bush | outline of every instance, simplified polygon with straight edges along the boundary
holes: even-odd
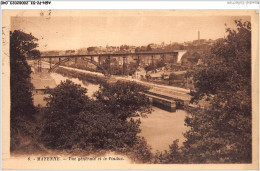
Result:
[[[75,84],[69,80],[64,81],[66,82],[61,82],[56,88],[47,90],[47,92],[49,95],[45,100],[47,101],[46,108],[46,112],[44,117],[45,119],[41,139],[45,146],[49,148],[58,149],[69,149],[73,146],[73,142],[71,139],[71,137],[75,131],[75,120],[78,116],[80,112],[84,109],[86,103],[89,101],[86,95],[86,90],[78,85]]]
[[[147,144],[146,139],[145,141],[144,137],[137,136],[137,138],[132,147],[119,148],[117,151],[122,154],[127,156],[133,161],[131,162],[138,163],[151,163],[154,156],[153,155],[151,152],[151,146]]]
[[[72,138],[76,140],[75,141],[78,147],[85,149],[89,147],[94,150],[102,149],[111,150],[116,150],[119,148],[128,147],[132,147],[136,140],[136,136],[140,131],[139,127],[140,123],[139,121],[135,121],[132,119],[129,121],[124,121],[114,117],[113,115],[104,111],[103,113],[95,112],[96,113],[85,111],[80,114],[78,118],[75,118],[75,127],[76,133],[75,131]]]
[[[104,104],[106,110],[111,112],[114,116],[119,118],[120,119],[125,120],[133,116],[140,115],[144,115],[151,112],[151,105],[148,98],[142,93],[148,89],[147,87],[143,86],[133,82],[118,81],[114,84],[111,84],[107,83],[103,84],[98,92],[96,92],[95,96],[97,100]]]
[[[99,92],[96,93],[97,100],[90,100],[86,95],[86,90],[70,81],[66,80],[52,90],[47,91],[50,95],[46,99],[47,103],[45,117],[45,121],[43,124],[43,130],[40,139],[47,148],[61,150],[65,149],[70,150],[77,150],[81,149],[87,152],[95,152],[105,150],[111,150],[117,152],[123,152],[130,155],[136,155],[135,160],[146,162],[150,161],[151,155],[150,149],[144,140],[136,135],[141,131],[139,127],[141,121],[132,119],[131,116],[137,113],[142,114],[150,111],[150,105],[145,97],[138,92],[145,90],[143,87],[132,83],[119,82],[113,85],[104,84]],[[140,103],[141,99],[145,103]]]

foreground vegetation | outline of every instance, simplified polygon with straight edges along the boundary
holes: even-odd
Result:
[[[209,107],[193,109],[186,109],[189,114],[185,121],[186,125],[192,128],[184,134],[187,139],[181,147],[178,146],[178,139],[170,146],[170,151],[163,153],[158,153],[156,157],[156,163],[252,163],[252,128],[251,83],[251,26],[250,22],[235,21],[237,25],[237,30],[227,29],[228,35],[226,39],[219,40],[213,47],[210,53],[205,56],[203,64],[197,67],[190,73],[193,77],[195,85],[195,91],[191,94],[193,95],[192,102],[197,103],[202,99],[206,99],[210,103]]]
[[[145,87],[133,83],[123,82],[118,82],[114,84],[109,84],[104,81],[106,80],[87,77],[87,78],[101,85],[100,89],[95,95],[95,100],[89,98],[86,94],[87,90],[78,85],[68,80],[62,83],[55,88],[46,90],[49,96],[45,99],[47,103],[46,107],[40,108],[33,107],[31,89],[33,88],[30,82],[30,75],[31,71],[24,57],[37,47],[36,40],[32,35],[24,33],[20,31],[16,31],[11,34],[11,85],[12,98],[11,101],[11,150],[12,154],[32,154],[65,153],[79,155],[87,155],[104,153],[110,151],[127,156],[134,162],[150,162],[152,156],[149,147],[143,137],[137,136],[140,131],[140,120],[131,118],[134,116],[143,116],[151,112],[151,106],[149,100],[139,92],[146,91]],[[86,78],[86,75],[79,75],[82,79]],[[79,152],[79,154],[74,153]]]
[[[31,89],[34,88],[30,82],[30,76],[31,70],[30,66],[26,63],[26,55],[31,54],[40,54],[34,49],[38,46],[34,42],[38,40],[33,36],[31,34],[27,34],[20,31],[15,31],[10,33],[10,66],[11,72],[10,76],[11,104],[10,118],[11,126],[10,124],[11,138],[11,151],[12,151],[23,145],[19,139],[25,136],[33,136],[33,132],[30,129],[30,124],[32,120],[32,116],[36,113],[36,111],[33,105]]]
[[[182,146],[178,144],[178,140],[174,141],[169,151],[159,152],[154,155],[150,152],[150,147],[142,137],[138,136],[140,121],[132,118],[134,116],[147,114],[152,109],[148,100],[141,92],[146,88],[136,84],[127,82],[118,82],[114,84],[108,84],[102,80],[102,84],[99,91],[95,93],[95,100],[86,97],[87,90],[67,80],[53,89],[48,89],[47,108],[35,109],[32,104],[32,99],[30,91],[32,87],[29,81],[30,68],[26,62],[24,53],[38,53],[34,50],[37,45],[33,36],[17,31],[11,33],[11,148],[11,152],[30,152],[35,153],[36,149],[40,153],[50,150],[74,152],[80,151],[86,154],[97,153],[111,150],[131,157],[132,161],[146,163],[252,163],[252,127],[251,94],[251,23],[247,22],[236,21],[237,30],[227,29],[228,37],[216,42],[209,53],[202,58],[203,62],[188,73],[193,79],[195,88],[191,102],[197,103],[201,100],[206,100],[211,104],[207,107],[186,108],[189,114],[185,121],[186,125],[191,128],[184,135],[186,139]],[[20,46],[22,43],[29,46]],[[42,116],[38,119],[35,115]]]
[[[49,97],[46,99],[47,103],[44,113],[44,118],[42,124],[42,131],[39,137],[44,146],[50,149],[56,149],[60,150],[67,149],[71,150],[76,149],[80,149],[85,151],[88,153],[103,150],[113,151],[127,154],[131,152],[136,148],[140,148],[138,145],[143,144],[143,146],[137,152],[143,157],[140,158],[143,162],[148,161],[150,153],[140,153],[140,150],[149,151],[149,148],[141,137],[137,135],[140,131],[139,126],[141,121],[132,119],[133,116],[150,113],[150,104],[147,98],[143,95],[139,94],[139,92],[143,91],[143,87],[137,85],[133,83],[118,82],[113,85],[107,84],[103,84],[100,90],[95,93],[96,100],[89,99],[86,95],[86,89],[81,87],[68,80],[67,80],[56,87],[56,88],[47,90]]]

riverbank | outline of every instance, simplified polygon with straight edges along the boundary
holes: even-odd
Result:
[[[146,140],[148,144],[152,147],[152,152],[156,154],[156,151],[160,151],[169,150],[169,146],[175,139],[179,139],[180,146],[185,140],[183,135],[188,129],[184,124],[184,120],[187,114],[185,110],[178,110],[173,113],[163,110],[153,106],[152,109],[153,109],[152,113],[148,115],[144,118],[140,118],[141,122],[140,126],[141,130],[140,136],[143,136]],[[105,77],[102,75],[90,73],[89,71],[83,72],[85,71],[71,70],[67,68],[60,67],[55,70],[55,72],[50,73],[46,72],[53,78],[57,85],[62,81],[69,79],[75,83],[78,84],[87,89],[87,94],[91,99],[93,94],[94,93],[99,90],[100,83],[102,83],[106,81]],[[121,80],[120,78],[115,80]]]
[[[190,93],[190,91],[191,90],[178,87],[163,85],[153,83],[144,81],[137,79],[133,79],[132,77],[122,76],[117,76],[111,75],[110,79],[111,78],[117,80],[135,81],[137,83],[147,86],[155,88],[161,88],[168,89],[172,91],[178,91],[179,93],[186,94]],[[78,71],[78,72],[87,74],[92,75],[103,78],[105,77],[102,73],[89,71],[75,68],[63,66],[59,66],[59,68],[61,68],[73,71]]]
[[[156,151],[160,151],[169,150],[169,146],[174,140],[179,139],[180,146],[185,140],[183,135],[188,129],[184,124],[184,120],[187,114],[187,112],[183,110],[178,110],[174,113],[163,110],[153,106],[152,108],[153,110],[151,114],[149,114],[144,118],[140,117],[141,123],[140,127],[141,131],[140,136],[143,136],[146,140],[148,144],[152,147],[152,152],[156,154]],[[99,85],[91,83],[87,84],[84,84],[84,80],[88,79],[89,74],[88,72],[84,73],[78,73],[78,71],[73,71],[63,68],[58,69],[59,73],[60,74],[52,73],[52,77],[59,82],[64,80],[69,79],[78,84],[88,89],[88,96],[92,95],[96,91],[99,89]],[[102,83],[106,79],[102,77],[100,78],[103,80],[99,80],[93,83],[101,82]],[[89,80],[93,80],[94,75],[92,75]],[[67,73],[61,76],[60,73]],[[78,79],[79,76],[82,80]]]
[[[86,81],[90,83],[98,85],[99,84],[101,84],[107,81],[104,76],[99,75],[92,73],[85,72],[81,72],[76,70],[71,70],[67,68],[62,67],[58,67],[60,68],[55,69],[55,72],[62,75],[62,76],[69,77],[77,78],[82,81]]]
[[[73,78],[69,78],[64,75],[57,73],[50,73],[50,76],[53,78],[57,85],[60,84],[61,81],[66,81],[66,79],[70,79],[73,82],[77,84],[79,84],[83,87],[87,89],[87,93],[86,94],[89,98],[93,98],[93,94],[97,91],[99,90],[99,86],[101,85],[97,84],[90,83],[84,80],[81,80],[77,78],[71,77]]]

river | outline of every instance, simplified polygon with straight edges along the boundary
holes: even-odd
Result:
[[[151,114],[144,118],[141,118],[141,123],[140,127],[142,131],[141,131],[140,135],[144,137],[152,148],[152,152],[168,150],[170,145],[175,139],[179,139],[180,145],[185,139],[183,134],[188,128],[184,124],[184,120],[186,116],[186,111],[182,110],[178,110],[172,113],[158,108],[153,106],[153,110]],[[65,77],[60,74],[55,73],[51,73],[51,76],[55,81],[57,85],[62,81],[69,79],[75,83],[78,84],[87,89],[87,95],[92,98],[93,93],[99,89],[99,85],[88,83],[83,82],[77,78],[71,78]]]
[[[77,78],[71,78],[65,77],[60,74],[56,73],[52,73],[50,74],[53,79],[55,80],[56,84],[56,85],[60,84],[61,81],[66,81],[64,80],[68,79],[77,84],[79,84],[83,87],[87,89],[87,93],[88,97],[93,98],[93,94],[97,91],[99,90],[99,85],[97,85],[85,82],[84,83],[80,80]]]

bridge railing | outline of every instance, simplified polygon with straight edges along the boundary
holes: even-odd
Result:
[[[58,58],[69,57],[73,58],[84,57],[101,56],[99,57],[111,56],[116,57],[129,56],[133,55],[136,56],[153,55],[165,55],[169,54],[176,55],[179,53],[175,51],[173,52],[146,52],[130,53],[117,53],[101,54],[87,54],[71,55],[56,55],[44,56],[40,56],[40,58]],[[30,59],[39,59],[37,58],[27,58]]]

